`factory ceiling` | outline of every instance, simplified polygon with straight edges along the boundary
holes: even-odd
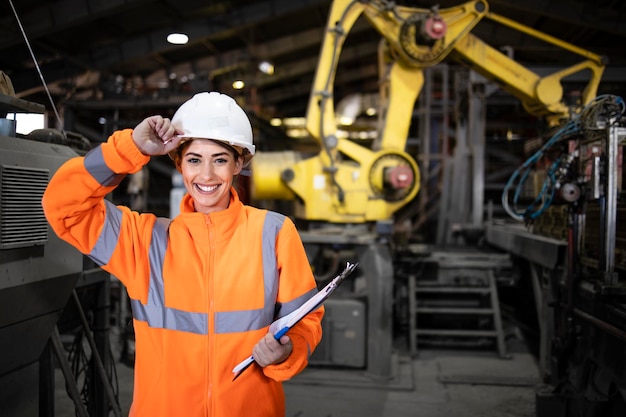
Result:
[[[50,108],[47,89],[58,107],[73,106],[94,114],[139,109],[143,112],[169,112],[194,92],[215,89],[245,96],[250,111],[265,119],[276,116],[301,116],[305,113],[331,2],[326,0],[74,0],[0,0],[0,69],[9,75],[18,98],[38,102]],[[493,0],[488,2],[491,11],[608,58],[609,62],[601,90],[624,84],[626,77],[626,3],[622,0],[525,0]],[[358,92],[376,92],[378,88],[377,50],[381,37],[363,18],[359,19],[345,42],[335,83],[335,98]],[[572,62],[570,54],[556,47],[540,43],[523,34],[501,26],[489,20],[483,20],[471,32],[493,47],[510,51],[516,60],[529,67],[558,67]],[[395,4],[429,9],[436,4],[442,9],[459,5],[463,2],[443,0],[437,3],[420,0],[408,1]],[[190,40],[186,45],[172,45],[165,40],[169,32],[185,32]],[[249,86],[239,92],[232,91],[231,82],[236,77],[243,77]],[[258,64],[266,60],[274,64],[274,75],[268,75],[258,71]]]

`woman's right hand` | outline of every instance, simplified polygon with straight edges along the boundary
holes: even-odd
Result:
[[[177,148],[181,138],[177,136],[183,133],[177,131],[171,123],[171,120],[158,115],[154,115],[145,119],[134,128],[132,137],[138,149],[145,155],[151,156],[164,155]]]

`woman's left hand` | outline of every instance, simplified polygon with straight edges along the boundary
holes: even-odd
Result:
[[[262,367],[282,362],[288,358],[293,349],[293,345],[288,335],[283,335],[280,339],[280,341],[276,340],[272,334],[269,333],[255,345],[253,349],[253,356],[256,363]]]

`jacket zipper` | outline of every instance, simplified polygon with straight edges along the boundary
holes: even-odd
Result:
[[[208,338],[207,336],[208,352],[207,356],[208,362],[207,370],[208,372],[208,416],[211,417],[215,415],[215,404],[213,400],[213,373],[212,368],[214,352],[214,314],[213,295],[214,291],[213,278],[212,258],[214,250],[214,231],[210,215],[205,215],[209,244],[209,251],[207,255],[206,269],[208,284],[208,301],[209,305],[208,312]]]

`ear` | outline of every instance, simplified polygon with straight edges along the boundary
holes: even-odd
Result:
[[[176,157],[175,162],[174,160],[175,167],[178,172],[182,174],[181,159],[180,157]]]
[[[243,168],[244,159],[243,156],[239,155],[236,160],[235,162],[235,166],[234,175],[238,175],[241,171]]]

